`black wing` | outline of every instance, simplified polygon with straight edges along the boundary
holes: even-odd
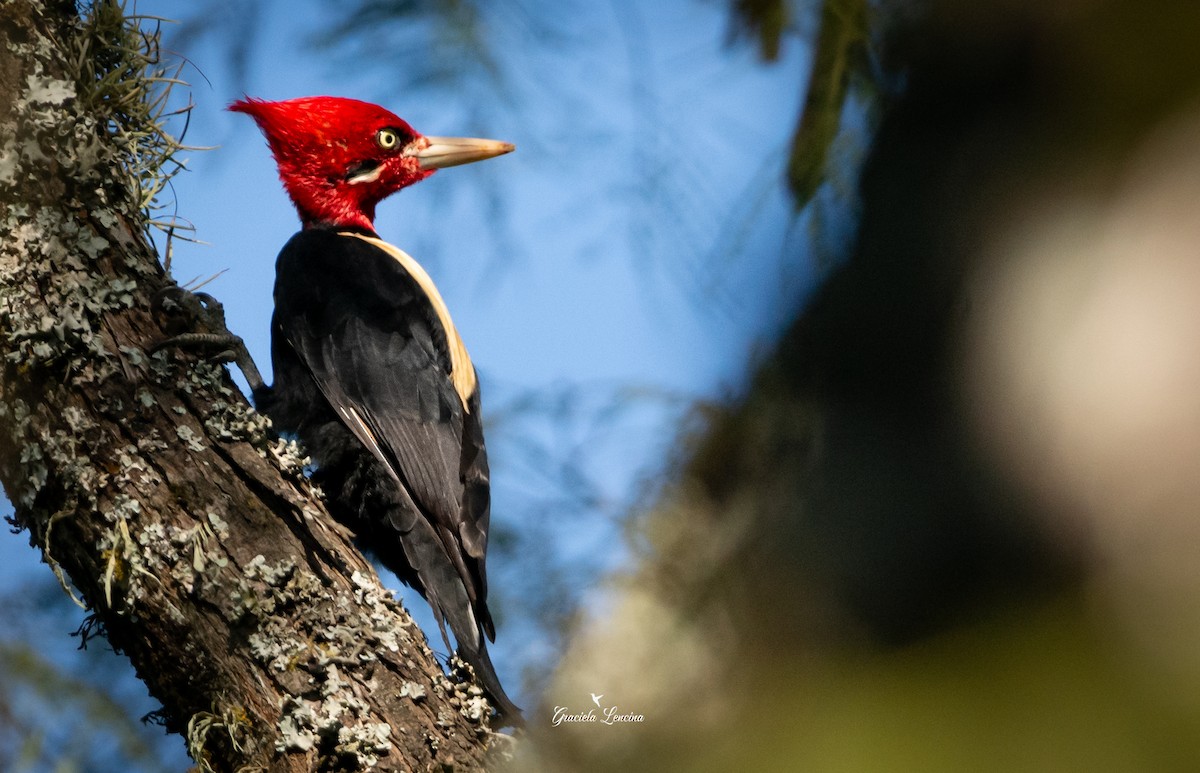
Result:
[[[275,332],[295,353],[337,415],[388,472],[413,505],[388,515],[400,535],[427,530],[415,520],[424,517],[465,587],[479,624],[493,640],[494,632],[486,604],[485,557],[490,506],[487,459],[483,442],[477,387],[465,403],[452,382],[448,336],[427,294],[393,256],[359,237],[312,228],[296,235],[284,248],[277,265]],[[452,625],[460,641],[465,632]]]

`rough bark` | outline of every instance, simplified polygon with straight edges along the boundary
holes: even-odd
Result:
[[[145,77],[122,62],[121,41],[138,41],[132,28],[99,30],[78,17],[70,1],[0,0],[0,481],[16,507],[16,520],[55,571],[69,578],[114,646],[125,653],[162,707],[165,726],[183,735],[201,770],[320,770],[476,768],[497,737],[486,726],[487,705],[476,689],[447,679],[406,612],[395,602],[305,481],[295,450],[273,438],[221,367],[178,352],[150,352],[167,335],[153,300],[167,278],[145,233],[144,176],[128,158],[136,132],[102,80]],[[113,4],[99,2],[92,12],[119,13]]]

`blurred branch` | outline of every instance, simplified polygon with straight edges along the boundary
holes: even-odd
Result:
[[[261,33],[264,13],[268,19],[272,11],[272,3],[268,0],[246,3],[239,0],[203,0],[202,9],[190,17],[182,20],[175,30],[172,40],[173,47],[180,51],[193,49],[203,39],[211,39],[224,49],[231,70],[234,84],[247,84],[255,45]]]
[[[793,136],[787,171],[788,182],[798,210],[808,203],[827,176],[826,166],[832,144],[839,131],[852,79],[868,77],[866,44],[870,38],[867,0],[825,0],[821,8],[820,31],[816,39],[812,70],[801,114]]]
[[[310,40],[318,48],[340,50],[346,58],[357,62],[382,57],[397,63],[393,71],[396,79],[388,88],[402,93],[418,89],[466,89],[491,93],[495,102],[503,102],[509,86],[498,58],[496,20],[521,16],[522,4],[513,0],[502,0],[482,6],[474,0],[359,0],[358,4],[343,8],[340,21],[327,30],[315,33]]]
[[[882,35],[882,30],[870,28],[875,17],[869,0],[819,0],[819,22],[814,42],[811,71],[802,106],[793,135],[787,164],[786,177],[797,211],[809,204],[819,187],[829,177],[827,166],[834,141],[842,127],[844,113],[853,83],[857,81],[872,95],[880,93],[871,65],[869,50],[872,39]],[[731,0],[732,39],[756,38],[761,58],[769,62],[778,58],[784,36],[792,27],[790,0]]]
[[[71,676],[27,644],[0,642],[0,661],[5,665],[0,671],[0,760],[6,771],[59,770],[118,763],[124,771],[169,771],[171,765],[143,740],[145,732],[113,697],[84,680]],[[116,748],[106,755],[103,750],[115,743]]]
[[[772,62],[778,59],[785,33],[792,21],[791,14],[792,0],[731,0],[732,22],[730,38],[734,40],[745,38],[756,40],[759,54],[764,61]]]

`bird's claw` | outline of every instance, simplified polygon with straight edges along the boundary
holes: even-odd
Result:
[[[171,335],[153,345],[149,351],[154,352],[167,348],[191,350],[219,363],[235,363],[243,373],[252,391],[263,388],[264,382],[242,338],[229,331],[222,304],[209,294],[189,291],[177,285],[169,285],[155,293],[154,308],[164,317],[163,326]]]
[[[176,335],[160,341],[153,345],[151,351],[156,352],[166,348],[176,348],[198,350],[203,350],[210,360],[222,363],[235,362],[238,356],[238,348],[243,347],[244,343],[241,338],[232,334],[221,334],[193,332]],[[214,353],[210,354],[213,350],[219,350]]]

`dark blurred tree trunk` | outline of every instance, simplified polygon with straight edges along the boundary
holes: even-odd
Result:
[[[183,735],[201,770],[294,770],[423,769],[441,765],[479,768],[491,738],[482,697],[445,677],[421,634],[328,514],[299,471],[294,454],[272,438],[221,367],[176,354],[149,353],[167,334],[153,308],[155,292],[170,282],[146,236],[145,200],[159,170],[144,167],[145,141],[156,129],[144,106],[155,89],[143,67],[154,63],[155,41],[130,26],[115,3],[100,2],[81,20],[73,2],[0,2],[0,411],[0,478],[16,509],[16,520],[60,577],[67,576],[95,615],[90,619],[132,663],[162,707],[166,728]]]

